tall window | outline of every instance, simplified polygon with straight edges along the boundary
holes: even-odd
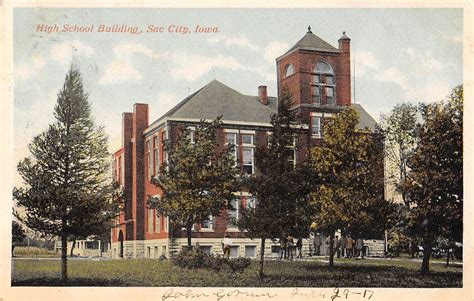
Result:
[[[155,136],[153,139],[153,150],[154,156],[155,175],[158,175],[160,172],[160,159],[159,144],[159,140],[158,136]]]
[[[150,140],[147,140],[146,143],[146,155],[148,175],[147,174],[148,179],[152,179],[151,178],[153,174],[153,167],[151,158],[150,147]]]
[[[317,116],[311,116],[311,134],[314,136],[312,137],[321,138],[322,134],[321,127],[321,117]]]
[[[230,202],[229,200],[228,215],[229,219],[228,223],[228,227],[232,228],[236,228],[237,226],[238,217],[239,211],[239,200],[231,200]]]
[[[154,229],[153,230],[154,224],[154,210],[152,209],[148,209],[148,233],[152,233]]]
[[[231,145],[233,148],[232,152],[231,150],[231,155],[233,158],[234,162],[234,166],[237,166],[237,153],[238,149],[237,144],[237,134],[235,133],[228,133],[230,132],[226,133],[226,145]]]
[[[315,66],[313,70],[312,83],[311,82],[312,92],[312,98],[314,104],[324,104],[335,105],[335,76],[332,67],[328,63],[324,62],[318,62]]]
[[[243,156],[242,160],[243,170],[244,174],[253,174],[254,172],[254,135],[252,134],[242,134],[242,156]]]
[[[161,217],[160,213],[156,211],[155,224],[155,232],[157,233],[161,232],[161,220],[160,216]]]

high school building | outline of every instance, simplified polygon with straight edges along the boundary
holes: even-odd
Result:
[[[129,258],[142,257],[157,258],[162,255],[167,256],[186,245],[185,231],[181,229],[171,229],[169,219],[146,206],[149,196],[161,196],[163,192],[149,181],[158,173],[167,156],[163,148],[165,139],[176,139],[177,129],[184,127],[193,128],[201,119],[212,120],[222,115],[223,127],[218,133],[219,142],[236,144],[234,157],[243,174],[253,174],[255,170],[255,145],[265,143],[271,129],[270,118],[277,110],[278,98],[268,96],[266,86],[255,86],[257,96],[245,95],[218,81],[214,80],[184,99],[164,115],[150,122],[148,104],[136,103],[133,108],[133,112],[123,113],[122,127],[123,145],[114,155],[114,177],[123,187],[123,207],[112,229],[112,256]],[[289,50],[276,59],[278,92],[288,89],[293,97],[293,107],[305,129],[298,136],[294,144],[295,163],[308,157],[310,148],[319,144],[324,138],[324,123],[347,106],[353,107],[359,114],[359,128],[375,129],[376,122],[361,106],[351,102],[350,39],[343,33],[336,48],[316,36],[308,27],[308,32]],[[231,256],[257,257],[259,241],[249,239],[236,227],[235,222],[239,217],[239,208],[251,204],[255,199],[243,190],[231,204],[233,209],[226,209],[221,216],[210,216],[208,220],[193,226],[193,243],[198,243],[205,252],[222,253],[221,241],[225,233],[229,233],[233,242]],[[265,255],[270,255],[277,250],[276,243],[269,243]]]

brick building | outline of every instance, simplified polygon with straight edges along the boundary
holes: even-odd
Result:
[[[254,151],[255,146],[261,143],[266,143],[267,135],[271,129],[270,118],[277,110],[278,98],[268,96],[266,86],[256,87],[257,96],[245,95],[218,81],[214,80],[184,99],[168,112],[154,121],[149,123],[148,104],[134,104],[133,112],[123,114],[122,127],[123,146],[114,155],[114,177],[123,187],[124,206],[117,218],[112,229],[112,256],[129,258],[140,257],[156,258],[162,255],[166,256],[186,245],[185,232],[178,228],[171,231],[170,222],[165,215],[156,214],[155,210],[147,208],[146,204],[149,196],[161,196],[162,190],[150,183],[151,176],[156,175],[166,158],[163,146],[166,139],[175,139],[177,129],[184,126],[191,128],[202,119],[212,120],[221,115],[224,127],[219,130],[218,136],[222,143],[232,143],[236,145],[235,155],[236,161],[242,173],[251,174],[255,172]],[[374,130],[376,123],[360,105],[351,102],[350,40],[344,33],[339,40],[339,47],[335,48],[312,33],[309,27],[308,32],[287,52],[276,59],[278,90],[287,89],[292,93],[294,103],[292,108],[305,126],[295,141],[295,162],[307,159],[310,147],[318,145],[324,137],[323,128],[326,121],[347,106],[352,106],[359,114],[359,127]],[[222,253],[220,242],[225,233],[229,233],[234,244],[230,256],[257,257],[259,241],[246,238],[232,222],[239,217],[239,206],[248,206],[254,199],[243,190],[238,193],[237,200],[231,203],[233,209],[228,209],[222,216],[212,217],[200,224],[193,225],[193,243],[199,242],[201,248],[207,252]],[[277,251],[276,244],[269,243],[265,252],[269,255]]]

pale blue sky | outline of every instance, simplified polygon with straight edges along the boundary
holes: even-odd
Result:
[[[52,113],[57,93],[62,86],[66,72],[72,62],[78,66],[83,75],[85,88],[90,94],[94,116],[98,124],[104,125],[110,137],[110,151],[120,147],[121,113],[132,109],[133,102],[141,102],[150,104],[150,123],[156,119],[180,100],[203,86],[214,78],[245,94],[256,95],[258,85],[268,85],[269,95],[276,96],[275,58],[283,53],[300,39],[311,25],[313,33],[336,47],[343,30],[351,39],[352,52],[356,65],[356,102],[361,103],[375,119],[399,102],[435,101],[444,98],[454,86],[462,83],[463,62],[462,58],[463,14],[462,9],[273,9],[166,9],[162,8],[132,9],[59,9],[15,8],[14,13],[14,53],[15,75],[14,102],[14,126],[15,152],[17,161],[27,155],[26,148],[32,137],[44,130],[53,119]],[[165,32],[170,25],[188,26],[193,30],[196,25],[219,27],[219,33],[208,34],[150,33],[135,34],[123,33],[53,33],[35,32],[38,24],[57,25],[61,27],[65,24],[94,25],[94,32],[100,24],[137,26],[144,32],[148,25],[165,26]]]

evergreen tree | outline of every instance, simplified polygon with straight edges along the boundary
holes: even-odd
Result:
[[[80,73],[75,67],[71,66],[62,89],[58,94],[58,99],[54,111],[55,122],[49,125],[47,130],[34,138],[28,147],[32,155],[22,160],[18,165],[18,170],[24,182],[24,186],[14,189],[13,195],[19,207],[24,208],[25,214],[17,217],[31,229],[60,237],[62,245],[61,261],[62,259],[61,280],[67,282],[67,242],[70,237],[77,236],[83,237],[94,234],[106,224],[112,218],[116,208],[112,198],[114,190],[110,180],[109,161],[110,157],[107,148],[107,137],[102,127],[96,126],[91,115],[91,109],[88,100],[88,95],[83,89]]]
[[[320,185],[316,185],[311,195],[311,203],[316,213],[314,219],[319,229],[329,235],[329,266],[333,267],[334,253],[334,232],[339,229],[354,234],[358,237],[380,235],[386,227],[387,218],[392,208],[389,202],[384,200],[383,179],[383,146],[380,135],[369,131],[367,129],[357,130],[358,118],[357,113],[351,108],[347,108],[325,124],[324,139],[322,146],[313,148],[311,152],[311,163],[314,175],[320,179]]]
[[[12,257],[14,253],[14,249],[18,244],[22,243],[26,236],[23,229],[19,223],[15,221],[12,221]]]
[[[429,262],[432,246],[438,238],[443,237],[453,241],[462,241],[463,215],[463,117],[463,88],[460,86],[454,89],[448,101],[421,106],[423,122],[418,132],[417,145],[408,162],[409,171],[406,183],[400,188],[409,196],[410,204],[410,222],[418,237],[422,238],[423,254],[423,260],[421,268],[422,275],[429,273]]]
[[[235,197],[234,193],[237,189],[236,182],[237,171],[234,165],[234,161],[230,154],[230,148],[219,144],[217,132],[223,122],[218,118],[211,123],[202,121],[196,126],[194,132],[187,128],[182,128],[178,134],[176,141],[168,141],[165,148],[168,155],[168,162],[162,169],[159,176],[152,179],[153,183],[162,189],[164,193],[161,198],[151,197],[148,202],[149,208],[155,208],[161,213],[165,214],[178,225],[183,226],[186,230],[188,249],[192,248],[191,242],[193,225],[207,219],[210,215],[219,216],[230,200]]]
[[[306,231],[309,224],[308,198],[310,184],[303,164],[294,164],[296,148],[295,141],[299,129],[295,113],[289,110],[292,102],[290,94],[285,91],[279,98],[278,113],[271,117],[272,131],[269,136],[267,145],[259,145],[256,150],[256,174],[248,178],[246,182],[250,192],[256,199],[255,206],[247,208],[242,208],[239,223],[239,228],[246,231],[247,236],[261,239],[259,272],[260,280],[264,278],[264,260],[265,240],[269,238],[280,237],[284,234],[289,234],[300,237],[307,234]]]

